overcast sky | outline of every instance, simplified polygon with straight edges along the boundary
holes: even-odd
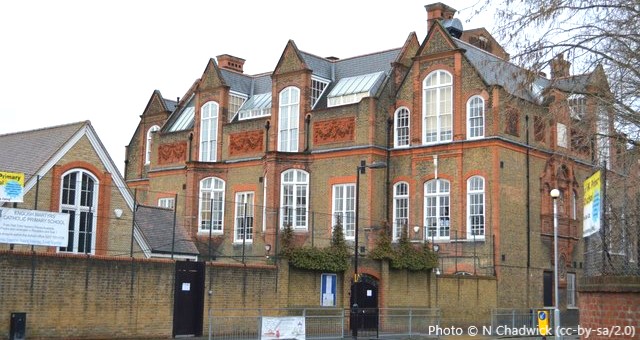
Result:
[[[364,1],[359,0],[285,1],[272,0],[194,1],[139,0],[127,1],[16,0],[0,2],[0,134],[22,131],[86,120],[90,120],[120,171],[124,168],[125,147],[129,142],[152,92],[157,89],[167,99],[182,97],[196,79],[201,76],[209,59],[221,54],[229,54],[245,59],[244,72],[248,74],[272,72],[288,40],[293,39],[300,50],[324,57],[333,56],[344,58],[400,47],[412,31],[416,33],[421,43],[427,32],[425,5],[435,2],[426,0]],[[473,16],[477,0],[443,1],[456,9],[465,29],[484,27],[491,31],[493,12]],[[26,150],[15,157],[29,157]]]

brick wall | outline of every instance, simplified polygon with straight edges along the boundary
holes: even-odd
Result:
[[[640,277],[594,277],[583,280],[579,286],[579,294],[578,303],[580,310],[580,327],[592,330],[588,339],[625,339],[640,338]],[[584,333],[580,339],[587,339]]]
[[[175,263],[168,260],[145,260],[95,256],[91,257],[60,254],[33,254],[26,252],[0,251],[0,339],[8,338],[11,312],[27,312],[27,335],[30,339],[45,338],[118,338],[168,337],[172,335]],[[280,261],[277,266],[211,263],[207,266],[204,285],[204,329],[208,328],[208,309],[263,309],[320,306],[320,272],[301,270],[289,267],[286,261]],[[442,308],[445,321],[457,320],[457,324],[482,324],[490,320],[490,310],[496,307],[496,279],[444,276],[437,279],[429,272],[414,272],[391,270],[386,262],[363,260],[362,271],[378,280],[379,292],[379,307],[384,308]],[[350,296],[350,273],[338,274],[337,307],[348,308]]]

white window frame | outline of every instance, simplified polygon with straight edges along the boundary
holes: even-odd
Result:
[[[243,243],[243,222],[247,221],[247,234],[244,243],[253,243],[253,233],[255,229],[255,208],[254,204],[255,194],[251,191],[246,192],[236,192],[235,205],[234,232],[234,243]],[[246,205],[246,216],[244,215],[245,211],[245,203]]]
[[[160,207],[168,209],[174,209],[175,204],[175,200],[174,197],[170,197],[166,198],[159,198],[158,201],[158,207]]]
[[[576,274],[574,273],[567,273],[567,291],[566,289],[567,297],[567,308],[575,308],[577,307],[576,298]]]
[[[467,181],[467,239],[472,240],[484,240],[486,233],[486,218],[485,187],[486,187],[484,178],[481,176],[472,176]],[[476,221],[475,218],[481,218],[481,222]],[[479,208],[481,212],[478,211]]]
[[[442,179],[434,179],[424,183],[424,225],[426,229],[428,238],[434,240],[450,240],[450,235],[451,202],[450,195],[450,181]]]
[[[332,192],[332,231],[339,219],[342,221],[342,226],[345,239],[350,240],[355,240],[355,212],[356,192],[354,183],[348,183],[344,184],[339,184],[333,185]]]
[[[479,139],[484,137],[484,131],[485,105],[484,98],[477,95],[470,98],[467,103],[467,139]]]
[[[60,188],[60,204],[59,211],[70,215],[69,224],[67,227],[69,238],[67,247],[58,247],[57,250],[62,253],[72,253],[95,254],[97,227],[99,184],[97,177],[88,171],[81,169],[71,169],[63,174],[60,179],[61,183]],[[86,241],[87,227],[86,223],[82,225],[83,220],[87,222],[86,215],[89,214],[90,228],[90,251],[86,249],[87,243]],[[87,195],[89,191],[83,188],[83,182],[85,179],[94,181],[90,189],[91,198],[87,201]],[[74,174],[76,175],[75,182],[68,181],[69,186],[65,186],[65,178]],[[80,249],[81,235],[83,233],[84,247]],[[74,200],[69,203],[69,199]],[[86,201],[83,205],[83,199]],[[82,218],[84,213],[85,219]]]
[[[403,226],[408,228],[409,224],[409,184],[406,182],[399,182],[393,185],[393,232],[392,237],[393,241],[397,241],[401,238],[403,230],[400,228]]]
[[[198,228],[198,232],[204,234],[208,234],[211,226],[211,234],[222,234],[224,230],[225,183],[225,181],[216,177],[209,177],[201,180],[199,188],[199,199]],[[208,212],[209,219],[204,218]],[[213,197],[213,209],[211,208],[212,201]]]
[[[282,172],[281,177],[280,207],[281,205],[280,225],[283,229],[286,222],[292,222],[292,229],[297,230],[307,230],[309,195],[309,175],[306,171],[297,169],[290,169]]]
[[[151,155],[152,139],[153,133],[160,130],[160,127],[157,125],[155,125],[148,129],[146,136],[145,155],[145,165],[150,164],[151,159]]]
[[[277,151],[284,152],[298,152],[298,137],[300,114],[300,90],[296,87],[287,87],[280,92],[279,97],[278,139],[278,147]]]
[[[219,103],[212,101],[210,101],[201,106],[200,125],[200,141],[199,160],[202,162],[217,162],[217,147],[218,129],[219,107]]]
[[[397,109],[394,114],[394,147],[398,148],[410,146],[410,110],[404,106]]]
[[[431,144],[449,142],[453,140],[453,78],[451,74],[444,70],[436,70],[428,75],[422,82],[422,136],[423,144]],[[429,84],[434,77],[435,79],[434,84]]]

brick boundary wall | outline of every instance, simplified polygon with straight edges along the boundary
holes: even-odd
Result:
[[[9,339],[11,312],[26,312],[26,334],[29,339],[171,338],[173,329],[173,319],[175,263],[168,259],[135,259],[119,257],[9,251],[0,251],[0,339]],[[278,265],[250,264],[210,263],[206,265],[203,322],[203,331],[208,328],[208,308],[263,308],[320,307],[320,272],[293,269],[283,260]],[[433,273],[390,270],[385,262],[376,267],[375,261],[370,263],[370,273],[380,280],[379,306],[391,308],[413,307],[418,308],[440,307],[448,322],[458,318],[461,323],[482,324],[490,315],[490,310],[496,306],[496,289],[495,278],[466,277],[443,277],[437,279],[440,288],[436,290]],[[338,274],[338,307],[348,308],[350,289],[350,274]],[[467,316],[460,320],[461,313]]]
[[[602,339],[640,339],[640,277],[591,277],[583,280],[579,286],[578,304],[580,309],[580,328],[592,331],[588,336],[583,332],[581,339],[597,340]]]

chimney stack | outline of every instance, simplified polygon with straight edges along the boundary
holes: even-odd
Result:
[[[238,72],[243,74],[243,67],[245,60],[241,58],[235,57],[228,54],[224,54],[216,57],[217,58],[218,66],[222,68]]]
[[[436,20],[443,20],[452,19],[457,10],[440,2],[432,4],[426,5],[425,6],[428,16],[427,22],[429,29]]]
[[[551,79],[555,79],[563,77],[570,77],[570,69],[571,63],[563,58],[563,54],[558,54],[555,58],[551,60]]]

